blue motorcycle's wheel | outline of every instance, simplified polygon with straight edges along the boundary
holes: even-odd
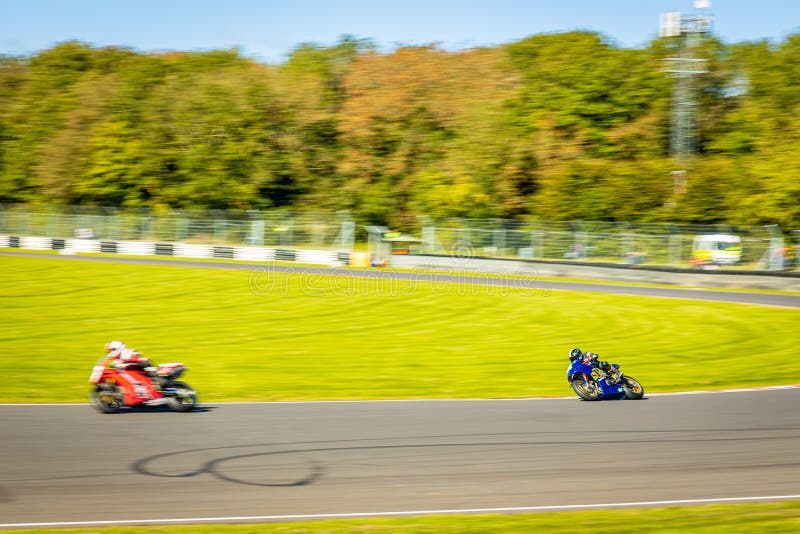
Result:
[[[580,398],[588,401],[592,401],[600,399],[602,394],[601,390],[597,384],[593,381],[587,381],[582,378],[575,378],[570,382],[573,389]]]
[[[626,375],[623,379],[622,384],[624,392],[625,397],[629,399],[637,400],[643,398],[644,394],[644,390],[641,384],[636,380]]]

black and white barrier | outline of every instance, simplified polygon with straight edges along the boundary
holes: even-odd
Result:
[[[223,246],[180,243],[125,241],[112,241],[92,239],[74,239],[8,236],[0,235],[0,248],[15,248],[31,250],[57,250],[61,254],[92,253],[103,253],[138,256],[167,256],[198,259],[226,259],[255,262],[283,261],[332,266],[348,265],[351,253],[343,251],[279,249],[251,246]]]

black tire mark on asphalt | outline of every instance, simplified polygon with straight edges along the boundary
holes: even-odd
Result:
[[[600,445],[684,443],[757,442],[768,440],[796,439],[800,436],[726,436],[720,437],[712,436],[704,437],[695,434],[713,432],[719,430],[689,431],[685,430],[649,431],[611,431],[612,434],[651,433],[673,434],[680,433],[691,433],[696,435],[685,437],[676,437],[629,439],[591,439],[573,440],[505,441],[483,442],[479,441],[463,442],[339,446],[308,448],[295,448],[299,445],[307,444],[340,443],[344,441],[362,442],[374,440],[353,440],[268,444],[243,445],[182,450],[158,454],[142,458],[131,464],[131,470],[139,474],[156,477],[175,478],[187,478],[208,474],[220,480],[238,484],[267,487],[287,487],[306,486],[314,483],[324,475],[326,468],[321,462],[314,460],[307,460],[308,473],[291,482],[261,483],[248,481],[225,472],[224,463],[241,459],[280,455],[321,453],[347,451],[365,451],[467,447],[531,446],[538,447],[572,445],[583,445],[591,448]],[[178,474],[163,473],[149,466],[157,460],[199,452],[261,447],[275,447],[282,445],[290,445],[294,448],[224,456],[207,461],[194,470]],[[800,429],[795,427],[770,429],[724,429],[720,432],[738,432],[796,430]],[[799,464],[789,464],[771,465],[768,467],[794,467]],[[429,436],[422,439],[452,438],[457,436]],[[380,438],[373,441],[390,441],[394,438]],[[487,436],[500,436],[509,434],[488,435]],[[398,438],[402,439],[421,439],[419,438]],[[484,434],[470,436],[475,438]]]

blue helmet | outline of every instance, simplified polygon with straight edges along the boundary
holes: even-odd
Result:
[[[583,353],[579,348],[574,348],[569,351],[569,359],[574,362],[582,357]]]

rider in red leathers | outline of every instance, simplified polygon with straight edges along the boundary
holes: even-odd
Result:
[[[107,355],[108,365],[114,367],[119,370],[133,370],[142,372],[152,379],[157,379],[154,367],[148,358],[133,349],[129,348],[121,341],[112,341],[105,344],[105,348]]]

